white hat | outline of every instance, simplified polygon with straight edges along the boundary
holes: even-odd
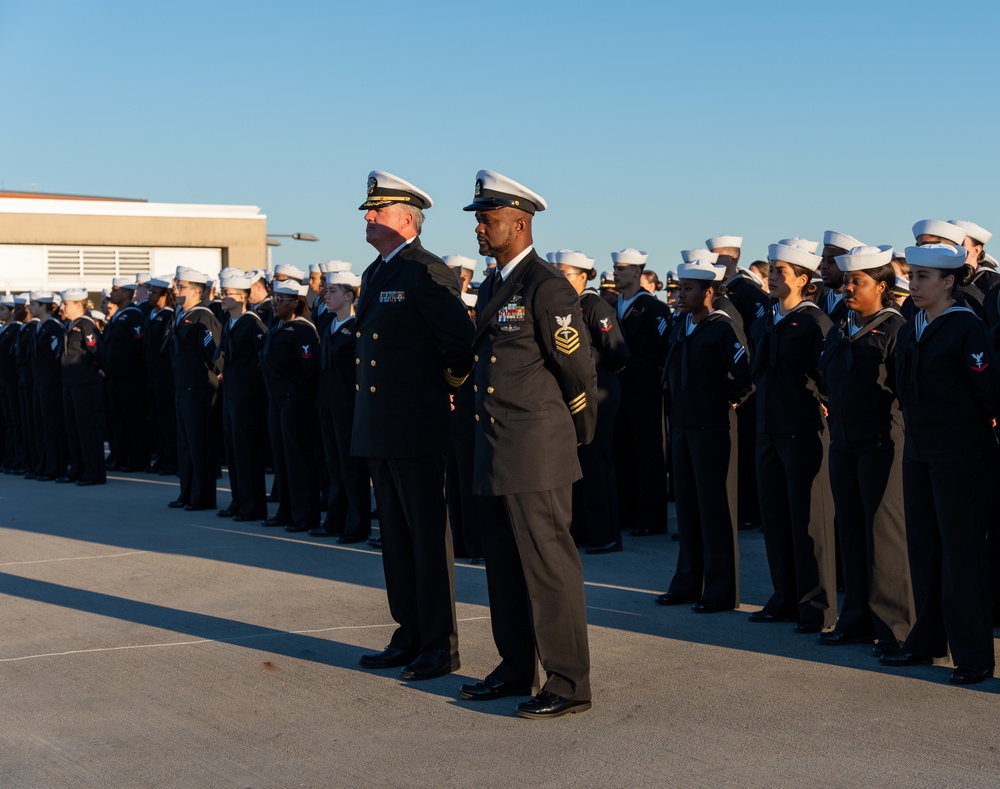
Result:
[[[137,283],[132,278],[126,277],[114,277],[112,280],[112,287],[114,287],[136,291],[137,287]]]
[[[90,317],[96,321],[100,321],[102,322],[106,320],[106,314],[98,310],[94,309],[89,312]]]
[[[698,259],[714,265],[718,261],[719,254],[706,249],[700,249],[682,250],[681,253],[682,262],[688,263]]]
[[[282,275],[300,281],[306,278],[306,273],[300,269],[290,264],[279,264],[274,267],[274,276]]]
[[[749,279],[755,283],[758,287],[763,288],[765,284],[763,279],[754,271],[750,269],[740,269],[740,272],[744,277]]]
[[[491,268],[496,266],[496,261],[495,257],[488,256],[484,256],[484,262],[487,268]]]
[[[218,276],[220,280],[228,276],[241,274],[246,272],[238,267],[228,266],[220,270]]]
[[[780,261],[799,266],[814,272],[818,270],[822,258],[797,245],[771,244],[768,248],[768,261]]]
[[[181,281],[198,284],[205,284],[209,281],[209,276],[191,268],[183,266],[178,266],[176,270],[176,280]]]
[[[211,290],[216,288],[218,283],[217,284],[217,279],[208,279],[205,284],[207,289]]]
[[[618,252],[612,252],[611,257],[612,263],[616,265],[627,265],[644,266],[648,257],[648,253],[631,248],[626,248]]]
[[[62,292],[61,297],[63,301],[84,302],[88,299],[88,291],[84,288],[80,287],[65,290]]]
[[[336,272],[330,272],[326,274],[326,281],[328,285],[344,285],[355,288],[361,287],[361,276],[348,271],[338,271]]]
[[[932,243],[919,246],[906,247],[906,259],[910,266],[940,269],[957,269],[966,264],[966,250],[960,246],[949,244]]]
[[[312,264],[309,264],[309,269],[308,267],[309,274],[324,273],[321,268],[322,264],[316,263]]]
[[[890,264],[893,256],[893,247],[886,245],[881,245],[877,247],[860,245],[852,248],[847,254],[836,256],[835,260],[838,266],[844,272],[851,271],[868,270]]]
[[[893,252],[893,259],[901,259],[905,260],[905,251],[897,247],[894,247]]]
[[[705,281],[716,281],[717,273],[715,266],[706,260],[696,259],[689,262],[682,263],[678,266],[677,275],[678,279],[691,279]]]
[[[331,260],[324,263],[319,264],[320,273],[327,274],[340,271],[350,271],[352,268],[352,264],[348,262],[337,260]]]
[[[998,268],[998,264],[997,260],[988,253],[984,253],[983,259],[979,266],[984,266],[995,270]]]
[[[220,289],[226,289],[250,290],[252,282],[250,272],[239,271],[238,273],[228,273],[220,278]]]
[[[556,259],[556,252],[547,252],[544,256],[548,263],[555,265]]]
[[[583,252],[570,250],[560,250],[553,254],[555,258],[552,262],[556,265],[567,265],[586,270],[590,270],[594,269],[595,259],[587,257]]]
[[[476,261],[465,256],[459,255],[445,255],[442,259],[445,264],[451,268],[462,268],[473,271],[476,269],[477,265]]]
[[[463,304],[468,308],[475,308],[478,301],[478,295],[474,293],[465,292],[461,294]]]
[[[823,242],[824,246],[831,246],[840,248],[846,250],[851,250],[857,247],[865,246],[862,242],[851,236],[834,231],[829,230],[824,233]]]
[[[726,266],[723,264],[713,264],[712,268],[716,271],[715,281],[720,282],[724,281],[726,274]]]
[[[814,254],[816,253],[819,247],[819,242],[799,237],[792,237],[794,238],[783,239],[778,242],[778,244],[789,246],[798,246]]]
[[[542,197],[516,181],[490,170],[479,170],[476,175],[474,198],[472,203],[464,207],[464,211],[492,210],[507,207],[516,208],[531,214],[545,210],[548,204]]]
[[[396,203],[401,203],[421,209],[429,209],[434,203],[429,195],[412,184],[390,173],[383,171],[371,171],[368,176],[367,185],[367,199],[358,209],[363,210],[370,210]]]
[[[275,294],[299,296],[304,297],[308,295],[309,291],[308,285],[302,285],[291,280],[276,282],[273,288]]]
[[[922,220],[913,225],[912,231],[915,239],[919,239],[921,235],[929,235],[944,239],[955,243],[961,245],[964,241],[967,235],[965,230],[957,225],[940,220],[929,219],[927,220]]]
[[[899,293],[909,293],[909,280],[904,277],[896,275],[895,282],[891,289]]]
[[[743,241],[743,237],[727,235],[722,235],[710,238],[705,243],[707,248],[710,250],[726,247],[730,247],[741,248]]]
[[[9,308],[13,308],[16,305],[15,298],[12,294],[6,294],[0,298],[0,304]]]
[[[135,276],[135,280],[136,284],[140,285],[147,284],[151,278],[151,275],[148,273],[137,273]]]
[[[978,242],[983,245],[987,244],[992,237],[992,233],[983,228],[975,223],[963,220],[953,220],[948,220],[948,222],[964,230],[968,237]]]
[[[27,294],[29,301],[43,303],[50,303],[53,295],[51,291],[41,290],[31,291]]]
[[[147,284],[151,287],[156,287],[166,289],[170,289],[173,284],[173,277],[169,274],[159,274],[149,280]]]
[[[15,294],[14,299],[15,305],[24,305],[28,304],[29,300],[29,293],[23,293],[21,294]]]

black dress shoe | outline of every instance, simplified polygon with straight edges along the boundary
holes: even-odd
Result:
[[[228,508],[217,511],[217,517],[222,518],[231,518],[236,516],[236,512]]]
[[[35,478],[36,481],[41,481],[45,482],[50,481],[54,481],[54,477],[46,475],[36,475]]]
[[[643,537],[657,535],[662,535],[668,533],[666,528],[659,529],[635,528],[630,531],[631,536],[636,537]]]
[[[416,655],[416,651],[405,650],[391,646],[386,647],[383,651],[379,653],[362,655],[358,662],[361,667],[372,669],[379,669],[390,668],[408,665],[412,661]]]
[[[57,484],[65,484],[74,483],[80,480],[76,477],[65,476],[61,476],[55,480]]]
[[[462,698],[480,701],[512,696],[533,696],[533,691],[530,683],[516,683],[504,682],[491,676],[480,682],[461,685],[459,692]]]
[[[486,562],[485,557],[479,556],[475,557],[470,557],[467,562],[471,565],[476,565],[478,566],[485,565]]]
[[[591,700],[569,700],[547,691],[542,690],[531,700],[518,704],[515,709],[516,715],[520,717],[536,719],[553,718],[572,713],[583,712],[592,708]]]
[[[825,645],[836,645],[866,643],[871,644],[875,638],[870,635],[854,635],[835,629],[828,632],[822,633],[818,636],[817,643]]]
[[[329,530],[322,526],[320,526],[312,529],[308,532],[310,536],[319,537],[330,537],[337,536],[335,532]]]
[[[792,632],[798,634],[814,634],[822,632],[822,625],[817,623],[799,622],[794,625]]]
[[[980,669],[969,665],[958,665],[952,672],[949,679],[950,683],[956,685],[967,685],[976,684],[992,677],[994,672],[993,668]]]
[[[339,544],[352,544],[367,541],[368,537],[367,535],[351,534],[341,534],[336,541]]]
[[[36,474],[32,471],[27,471],[23,476],[24,479],[28,480],[32,480],[36,479]]]
[[[401,679],[412,681],[426,680],[442,676],[460,668],[461,664],[457,655],[453,656],[448,649],[431,649],[421,653],[400,672]]]
[[[287,520],[279,520],[276,516],[272,516],[265,519],[262,523],[263,526],[268,527],[281,527],[289,525],[291,522]]]
[[[657,596],[655,600],[656,604],[666,606],[680,605],[693,602],[692,598],[687,597],[676,593],[667,592]]]
[[[879,659],[880,664],[892,667],[902,667],[916,665],[929,665],[933,663],[932,658],[914,655],[903,650],[894,653],[883,654]]]
[[[106,484],[106,480],[78,480],[75,484],[80,487],[94,486]]]
[[[701,601],[693,604],[691,609],[694,613],[705,614],[719,613],[720,612],[733,610],[732,606],[725,606],[709,601]]]
[[[623,550],[622,543],[619,541],[614,541],[599,545],[589,546],[585,549],[585,554],[592,555],[606,554],[615,552],[619,552]]]
[[[878,640],[872,648],[872,655],[876,657],[880,657],[884,655],[895,654],[901,651],[901,650],[897,642],[893,641]]]
[[[176,500],[171,502],[167,505],[169,508],[178,509],[182,509],[188,506],[187,502],[180,500]]]
[[[382,546],[381,539],[380,537],[371,537],[367,540],[367,544],[371,547],[375,549],[381,550]]]
[[[188,504],[184,506],[184,510],[188,512],[204,511],[214,509],[216,505],[202,505]]]
[[[789,615],[774,614],[763,610],[749,614],[748,621],[756,623],[776,623],[793,621],[793,617]]]
[[[305,532],[309,531],[310,527],[309,525],[304,523],[298,522],[293,522],[285,526],[285,531],[295,533],[301,532]]]
[[[265,520],[268,517],[266,512],[254,515],[244,515],[238,514],[233,517],[233,522],[256,522]]]

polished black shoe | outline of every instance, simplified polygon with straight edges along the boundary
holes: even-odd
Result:
[[[214,509],[215,505],[202,505],[188,504],[184,506],[184,510],[188,512],[204,511]]]
[[[460,685],[459,693],[463,698],[476,701],[489,700],[512,696],[533,696],[533,690],[530,684],[504,682],[491,676],[482,681]]]
[[[485,565],[486,562],[485,557],[479,556],[474,557],[469,557],[468,564],[473,565],[480,566]]]
[[[636,537],[642,537],[667,534],[667,529],[665,528],[659,529],[635,528],[630,531],[631,536]]]
[[[875,657],[882,657],[883,655],[898,654],[901,650],[897,642],[893,641],[878,640],[872,648],[872,655]]]
[[[818,635],[817,643],[825,645],[840,645],[866,643],[871,644],[875,637],[868,635],[854,635],[835,629]]]
[[[748,621],[755,623],[776,623],[793,621],[793,616],[775,614],[762,610],[749,614]]]
[[[916,665],[929,665],[933,663],[932,658],[914,655],[902,650],[897,651],[899,652],[884,654],[879,658],[879,662],[884,665],[892,667],[902,667]]]
[[[106,485],[106,480],[80,480],[75,483],[77,487],[82,487],[102,485]]]
[[[309,531],[310,527],[309,525],[304,523],[298,522],[293,522],[285,526],[285,531],[294,533],[305,532]]]
[[[368,541],[368,535],[348,534],[340,534],[336,540],[337,544],[353,544]]]
[[[616,552],[621,552],[623,549],[621,541],[614,541],[603,544],[585,547],[585,554],[592,555],[606,554]]]
[[[238,513],[228,508],[227,508],[226,509],[220,510],[216,513],[218,518],[233,518]]]
[[[390,645],[386,647],[383,651],[379,653],[362,655],[358,662],[361,667],[372,669],[381,669],[405,666],[412,662],[416,656],[417,652],[397,648]]]
[[[950,683],[956,685],[967,685],[976,684],[992,677],[994,672],[993,668],[980,669],[969,665],[958,665],[952,672],[949,679]]]
[[[710,614],[733,610],[732,606],[725,606],[709,601],[701,601],[693,604],[691,609],[694,613],[705,614]]]
[[[55,480],[57,484],[65,484],[74,483],[80,480],[76,477],[65,476],[61,476]]]
[[[431,679],[442,676],[458,669],[461,665],[457,655],[453,656],[448,649],[431,649],[422,653],[401,671],[400,676],[403,680],[414,681]]]
[[[276,516],[266,518],[261,524],[266,527],[283,527],[289,525],[291,522],[287,520],[279,520]]]
[[[23,476],[24,479],[28,480],[32,480],[36,479],[36,474],[32,471],[27,471]]]
[[[572,713],[584,712],[592,708],[591,701],[569,700],[547,691],[542,690],[531,700],[518,704],[515,709],[516,715],[520,717],[535,719],[553,718]]]
[[[331,537],[336,536],[336,532],[329,530],[322,526],[320,526],[309,530],[308,535],[316,537]]]
[[[258,522],[266,520],[268,516],[266,512],[254,515],[244,515],[238,514],[233,517],[233,522]]]
[[[658,595],[655,599],[656,604],[666,606],[680,605],[694,602],[692,599],[675,593],[668,592]]]
[[[822,632],[822,625],[817,623],[799,622],[794,625],[792,632],[798,634],[816,634]]]
[[[54,481],[54,477],[46,475],[36,475],[35,480],[37,481],[41,481],[45,482],[50,481]]]
[[[374,549],[381,550],[382,546],[381,539],[380,537],[371,537],[367,540],[367,544]]]
[[[187,502],[180,500],[176,500],[171,502],[166,505],[170,508],[177,509],[182,509],[188,506]]]

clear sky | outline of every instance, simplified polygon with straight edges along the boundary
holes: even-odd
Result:
[[[436,253],[476,255],[473,217],[460,209],[471,200],[476,170],[493,168],[546,197],[551,207],[534,220],[537,250],[581,249],[608,269],[610,251],[630,246],[650,252],[650,266],[661,274],[679,263],[679,252],[717,234],[744,235],[744,262],[766,254],[766,244],[791,235],[817,239],[834,228],[873,244],[909,245],[912,222],[923,218],[968,219],[1000,234],[998,4],[993,2],[697,2],[334,2],[165,2],[0,0],[0,180],[5,188],[146,198],[152,201],[260,205],[271,233],[311,232],[322,239],[316,244],[285,240],[273,260],[301,264],[343,258],[361,270],[376,254],[364,241],[362,203],[368,170],[386,169],[428,191],[435,200],[424,227],[423,244]]]

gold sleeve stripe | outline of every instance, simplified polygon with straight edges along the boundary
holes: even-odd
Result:
[[[568,405],[571,415],[575,415],[585,409],[587,405],[586,398],[586,394],[585,392],[580,395],[569,402]]]
[[[454,388],[458,388],[467,380],[468,376],[456,376],[446,372],[444,375],[446,381],[449,386]]]
[[[571,415],[575,415],[579,413],[584,410],[585,410],[586,406],[586,401],[577,406],[571,407],[570,410]]]
[[[576,397],[570,400],[568,404],[571,406],[575,405],[582,401],[585,402],[586,398],[586,391]]]

